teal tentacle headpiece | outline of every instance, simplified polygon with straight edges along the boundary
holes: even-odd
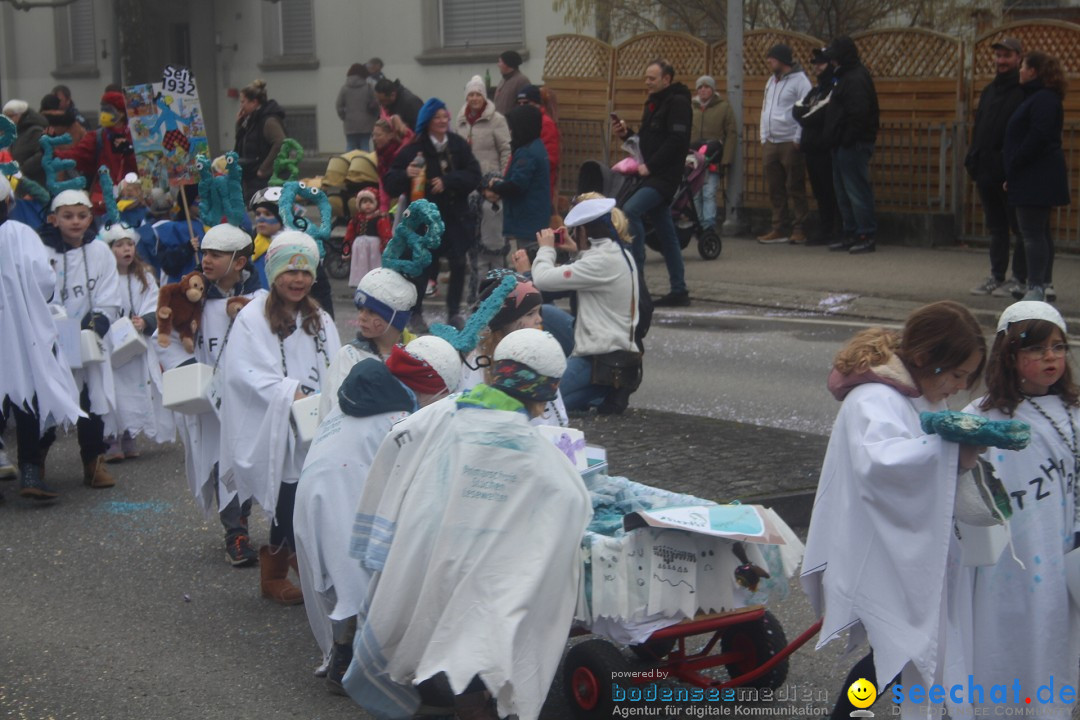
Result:
[[[246,204],[243,196],[242,175],[238,154],[232,150],[225,154],[226,162],[226,172],[223,178],[216,178],[223,190],[223,202],[224,215],[229,223],[238,227],[243,223],[246,212]]]
[[[6,116],[0,115],[0,151],[13,145],[17,135],[17,126]],[[6,163],[0,163],[0,174],[10,176],[18,172],[18,163],[14,161]]]
[[[328,196],[318,188],[311,187],[302,182],[289,181],[284,183],[278,205],[280,215],[285,227],[305,232],[315,240],[319,247],[320,257],[325,256],[324,242],[330,238],[332,227],[332,210]],[[319,209],[320,221],[318,226],[314,226],[307,218],[296,217],[294,209],[298,197],[316,205]]]
[[[431,250],[438,248],[441,242],[445,226],[437,207],[429,201],[421,199],[413,202],[404,210],[401,221],[396,228],[382,255],[382,266],[411,278],[419,277],[432,261]],[[408,249],[409,259],[402,257]]]
[[[512,293],[517,285],[517,277],[511,273],[503,277],[499,284],[483,302],[476,309],[460,331],[451,326],[442,324],[433,324],[430,328],[430,333],[447,341],[462,354],[466,354],[472,351],[478,344],[482,333],[499,311],[507,297]]]
[[[98,168],[98,175],[103,197],[103,201],[105,208],[105,221],[106,227],[121,222],[120,216],[116,200],[115,189],[107,166],[103,165]]]
[[[75,160],[55,158],[54,147],[69,144],[73,141],[69,133],[58,136],[42,135],[39,140],[43,153],[42,165],[44,170],[46,181],[46,188],[51,196],[53,197],[66,190],[80,190],[86,188],[86,178],[81,176],[63,181],[57,181],[58,174],[76,166]]]
[[[299,142],[291,138],[286,138],[283,142],[279,152],[273,163],[273,174],[268,182],[268,186],[282,186],[287,182],[297,181],[299,177],[299,164],[304,156],[304,151]]]
[[[51,197],[46,189],[36,182],[24,176],[19,179],[18,187],[19,195],[28,196],[35,201],[41,204],[44,208],[48,208],[51,201]]]
[[[199,174],[199,179],[198,183],[200,216],[204,223],[211,224],[216,224],[222,215],[223,211],[214,188],[214,178],[210,160],[207,156],[200,154],[196,156],[196,168]]]
[[[214,176],[211,162],[207,156],[199,154],[196,158],[196,167],[199,173],[199,204],[201,217],[205,224],[216,225],[224,215],[227,223],[240,227],[246,213],[242,187],[242,174],[237,153],[231,151],[225,154],[226,162],[226,173],[218,178]]]

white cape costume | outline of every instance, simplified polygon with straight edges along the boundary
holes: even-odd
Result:
[[[162,407],[162,373],[156,350],[157,344],[149,337],[144,335],[147,342],[146,351],[113,370],[115,385],[117,428],[119,432],[129,432],[133,437],[141,433],[159,443],[171,442],[175,439],[176,433],[174,414]],[[140,281],[130,274],[120,277],[121,316],[130,318],[155,314],[159,288],[151,273],[147,273],[145,290]]]
[[[400,410],[367,417],[350,417],[337,408],[321,424],[307,454],[297,491],[293,520],[300,579],[305,599],[305,608],[312,631],[325,656],[329,656],[333,641],[331,619],[342,620],[357,615],[367,593],[370,573],[348,553],[355,514],[370,466],[383,440],[393,425],[409,415]]]
[[[36,393],[42,432],[52,425],[71,425],[83,414],[79,407],[79,393],[68,365],[58,353],[58,334],[47,304],[56,290],[56,276],[49,262],[49,256],[39,236],[28,226],[13,219],[0,224],[0,368],[0,401],[6,396],[16,405],[30,407]]]
[[[411,718],[420,701],[414,685],[443,671],[454,694],[460,694],[477,675],[496,699],[500,716],[515,714],[523,720],[537,719],[562,655],[579,593],[581,538],[591,516],[591,501],[580,476],[564,455],[530,426],[523,412],[451,405],[460,398],[453,396],[400,423],[383,442],[361,501],[358,525],[365,522],[388,550],[384,566],[374,545],[353,548],[369,557],[368,568],[377,569],[354,643],[354,660],[344,680],[350,695],[378,718]],[[380,489],[370,481],[389,463],[390,473],[382,502],[374,500]],[[362,514],[373,505],[380,509],[373,515]],[[415,417],[417,438],[410,442]]]
[[[330,366],[326,372],[322,391],[320,395],[320,418],[327,418],[333,410],[338,409],[338,391],[354,365],[368,358],[373,358],[383,361],[378,355],[360,347],[355,342],[350,342],[341,346],[338,352],[333,356]]]
[[[951,529],[959,446],[920,430],[919,412],[946,409],[944,402],[931,405],[922,397],[907,397],[883,383],[873,382],[854,387],[844,400],[833,427],[818,486],[803,564],[802,584],[818,615],[825,616],[817,648],[849,630],[849,649],[868,639],[873,650],[879,692],[904,669],[903,683],[966,682],[967,675],[955,606],[949,603],[959,579],[958,548]],[[905,703],[903,717],[918,709]]]
[[[974,606],[973,660],[974,679],[986,692],[984,708],[990,706],[990,688],[996,684],[1008,686],[1008,702],[994,705],[1028,709],[1035,707],[1040,716],[1070,718],[1073,704],[1036,702],[1035,692],[1053,678],[1053,700],[1060,700],[1061,686],[1080,686],[1080,615],[1070,598],[1065,580],[1064,555],[1074,548],[1074,533],[1079,530],[1075,518],[1075,488],[1079,460],[1047,419],[1033,407],[1038,404],[1072,443],[1071,426],[1080,429],[1080,409],[1066,407],[1059,397],[1051,395],[1022,400],[1011,418],[1031,425],[1031,443],[1018,452],[990,448],[984,457],[991,462],[1010,496],[1013,513],[1009,524],[1014,552],[1025,567],[1021,567],[1006,550],[996,565],[971,568]],[[977,401],[964,410],[996,420],[1011,419],[997,410],[981,411]],[[1019,679],[1022,690],[1018,703],[1013,703],[1012,685]],[[1032,705],[1024,703],[1025,697],[1032,697]]]
[[[231,478],[240,497],[256,499],[270,520],[275,511],[279,485],[283,482],[298,482],[308,445],[299,443],[291,423],[291,410],[297,390],[303,388],[308,395],[319,392],[322,379],[340,346],[337,330],[332,319],[320,309],[322,329],[317,337],[310,336],[300,327],[301,317],[297,312],[297,329],[282,341],[272,332],[265,316],[265,305],[269,295],[252,299],[236,316],[224,361],[224,391],[221,410],[220,477]]]

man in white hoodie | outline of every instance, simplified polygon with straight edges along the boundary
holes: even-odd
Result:
[[[809,212],[805,186],[805,160],[799,149],[802,128],[793,118],[793,107],[811,90],[812,86],[805,72],[794,61],[790,46],[778,43],[769,50],[766,61],[772,73],[766,84],[760,122],[760,139],[763,146],[764,171],[772,208],[772,226],[770,232],[757,238],[760,243],[769,244],[792,242],[797,245],[806,241],[803,225]],[[789,195],[794,213],[788,206]],[[791,234],[785,231],[790,222]]]

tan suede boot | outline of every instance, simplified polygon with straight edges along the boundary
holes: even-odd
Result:
[[[259,551],[260,581],[261,595],[283,605],[295,605],[303,603],[302,590],[288,580],[291,553],[284,547],[275,548],[269,545],[263,545]]]
[[[84,485],[91,488],[98,489],[109,488],[115,486],[115,480],[106,468],[103,455],[99,455],[94,460],[84,463]]]

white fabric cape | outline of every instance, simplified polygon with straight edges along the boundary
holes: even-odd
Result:
[[[824,615],[818,649],[850,628],[849,647],[853,648],[867,638],[873,651],[880,692],[903,669],[917,671],[925,685],[953,678],[966,683],[966,668],[958,637],[960,623],[946,601],[959,574],[952,519],[959,446],[922,432],[918,413],[946,409],[943,402],[931,406],[923,397],[909,398],[884,384],[870,383],[855,387],[844,400],[833,427],[818,486],[803,563],[802,585],[819,616]],[[904,707],[905,718],[915,708]]]
[[[264,312],[268,295],[251,300],[236,316],[224,360],[224,391],[221,410],[220,477],[231,478],[240,497],[253,498],[261,505],[269,521],[274,515],[280,482],[297,482],[308,447],[298,441],[291,424],[291,408],[297,388],[305,388],[310,394],[319,392],[321,378],[325,377],[330,360],[338,351],[340,344],[336,327],[329,315],[319,309],[323,329],[318,339],[324,352],[317,351],[316,339],[302,330],[298,313],[296,330],[282,342],[271,331]],[[282,346],[288,373],[283,372]]]
[[[557,389],[556,399],[545,403],[542,414],[529,420],[531,425],[539,426],[568,427],[569,418],[560,389]],[[475,350],[469,354],[467,363],[463,363],[461,379],[458,385],[457,392],[464,392],[484,382],[484,367],[475,367],[477,354]]]
[[[189,488],[205,516],[209,517],[214,510],[228,505],[237,494],[230,477],[221,476],[219,471],[216,482],[213,470],[221,455],[221,425],[217,414],[210,412],[197,415],[174,413],[185,451],[185,473]],[[219,373],[223,371],[223,361],[218,358],[229,346],[226,336],[230,322],[226,312],[227,298],[216,298],[205,301],[199,331],[196,336],[194,354],[188,354],[183,350],[178,333],[173,331],[169,348],[157,350],[166,369],[171,369],[190,359],[213,367],[217,364]],[[240,296],[252,299],[265,296],[268,292],[260,288],[252,293]]]
[[[1062,558],[1073,548],[1077,527],[1074,519],[1076,464],[1073,454],[1048,421],[1032,407],[1032,400],[1048,414],[1071,442],[1070,418],[1080,429],[1080,412],[1076,407],[1067,409],[1058,396],[1045,396],[1022,401],[1011,418],[1031,425],[1031,443],[1023,450],[1016,452],[990,448],[985,456],[1009,493],[1013,511],[1010,527],[1014,551],[1025,568],[1015,562],[1007,548],[996,565],[968,569],[973,579],[974,616],[973,656],[975,681],[983,686],[988,708],[990,687],[996,684],[1009,686],[1008,700],[1012,701],[1012,684],[1019,679],[1023,691],[1016,708],[1031,708],[1022,701],[1032,696],[1053,677],[1055,701],[1063,685],[1080,686],[1080,615],[1068,595]],[[1050,717],[1070,718],[1071,704],[1039,704],[1038,712]],[[977,401],[964,410],[996,420],[1009,419],[997,410],[980,411]]]
[[[162,373],[156,350],[157,344],[151,337],[143,335],[148,345],[146,351],[113,370],[115,385],[117,428],[119,432],[129,432],[133,437],[141,433],[159,443],[172,442],[176,435],[176,426],[173,413],[162,407]],[[129,318],[155,314],[159,289],[153,275],[149,272],[145,289],[137,278],[129,274],[120,277],[120,316]]]
[[[325,656],[329,655],[332,645],[331,619],[342,620],[357,615],[366,595],[370,573],[350,556],[348,550],[352,534],[355,513],[372,460],[393,424],[408,416],[408,412],[396,411],[365,417],[350,417],[337,408],[323,420],[307,454],[297,490],[293,520],[300,579],[305,601],[305,608],[312,631]]]
[[[353,366],[364,359],[371,358],[382,360],[379,356],[356,346],[352,343],[346,343],[340,347],[339,351],[332,357],[331,365],[326,373],[322,391],[320,395],[320,418],[327,418],[333,410],[338,408],[337,394],[341,385],[347,377]]]
[[[70,249],[62,254],[46,247],[50,262],[57,275],[57,299],[64,307],[68,317],[80,321],[91,309],[102,314],[111,322],[118,319],[121,303],[119,280],[115,257],[107,244],[99,239],[85,244],[85,264],[83,248]],[[117,434],[114,378],[109,355],[110,344],[107,339],[104,344],[106,353],[104,362],[92,364],[72,371],[76,386],[81,389],[85,383],[89,391],[91,411],[102,417],[105,427],[105,437]]]
[[[56,290],[56,276],[49,262],[49,256],[39,236],[28,226],[13,219],[0,224],[0,368],[0,401],[6,396],[16,405],[29,407],[37,394],[41,433],[53,425],[71,425],[83,414],[79,407],[79,393],[68,365],[58,354],[58,335],[47,304]]]
[[[374,577],[354,644],[354,661],[344,681],[351,696],[378,718],[410,718],[420,701],[413,685],[444,671],[454,693],[461,693],[477,674],[496,699],[500,716],[515,714],[523,720],[537,719],[561,657],[579,594],[581,538],[591,516],[591,503],[582,479],[567,459],[529,424],[523,412],[453,407],[454,395],[399,424],[383,443],[361,500],[360,512],[374,505],[381,509],[367,521],[390,544],[383,571]],[[390,465],[390,474],[381,503],[373,497],[380,490],[372,480]]]

